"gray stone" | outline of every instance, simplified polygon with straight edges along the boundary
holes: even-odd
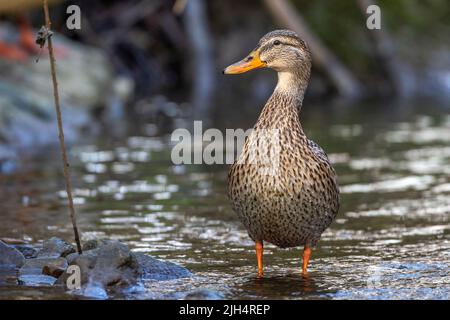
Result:
[[[130,251],[127,245],[119,242],[114,242],[99,246],[97,258],[94,268],[92,270],[92,280],[95,282],[99,282],[106,286],[117,284],[120,285],[130,285],[136,283],[138,272],[137,264]]]
[[[95,249],[102,245],[109,244],[107,243],[115,242],[111,240],[97,239],[91,239],[93,240],[89,240],[83,243],[82,248],[83,251],[87,251]]]
[[[141,281],[156,280],[169,280],[184,277],[188,277],[192,275],[188,270],[176,264],[168,262],[161,261],[142,253],[135,253],[131,252],[128,246],[118,241],[101,241],[92,246],[95,249],[84,251],[82,255],[75,253],[71,254],[66,257],[70,265],[78,265],[80,268],[82,285],[86,286],[88,284],[94,287],[128,286],[137,284]],[[68,276],[65,272],[58,280],[58,283],[65,283]]]
[[[158,260],[152,257],[142,253],[133,253],[137,261],[139,266],[139,270],[142,280],[170,280],[180,278],[193,276],[190,272],[185,268],[174,263]]]
[[[45,241],[36,258],[25,259],[17,249],[0,242],[0,252],[12,252],[14,257],[22,257],[18,265],[11,264],[0,267],[0,284],[14,284],[18,283],[25,286],[65,286],[70,275],[65,272],[70,264],[80,266],[81,276],[81,288],[77,292],[86,297],[101,299],[107,298],[109,293],[123,293],[132,288],[144,288],[144,281],[160,281],[188,277],[192,275],[187,269],[174,263],[162,261],[142,253],[133,253],[126,244],[113,240],[95,240],[86,242],[82,255],[77,254],[73,246],[58,238],[52,238]],[[220,294],[205,289],[186,294],[182,292],[178,298],[193,299],[221,299]],[[33,246],[21,244],[16,246],[30,257],[36,256],[36,250]],[[17,266],[21,266],[19,270]]]
[[[36,258],[34,259],[27,259],[22,267],[19,271],[19,275],[40,275],[44,273],[44,268],[46,271],[45,275],[51,275],[53,276],[57,274],[61,275],[67,268],[68,264],[66,258]],[[63,271],[59,273],[59,270]]]
[[[36,258],[39,251],[38,249],[30,245],[24,244],[20,244],[16,245],[13,245],[14,247],[15,248],[23,254],[26,259],[29,259]]]
[[[98,250],[91,250],[87,251],[83,251],[82,255],[75,253],[68,255],[66,258],[70,266],[71,265],[76,265],[80,267],[81,275],[81,280],[82,284],[88,283],[89,280],[93,273],[92,269],[93,270],[97,262]],[[68,276],[65,272],[59,279],[58,277],[58,282],[65,283]]]
[[[98,253],[98,250],[91,250],[87,251],[83,251],[83,252],[82,256],[77,253],[73,253],[66,256],[66,260],[67,260],[69,265],[76,264],[80,266],[80,267],[84,266],[86,269],[90,269],[94,268],[96,261]]]
[[[40,258],[55,258],[64,257],[74,252],[75,252],[75,247],[69,243],[61,239],[54,237],[53,237],[49,239],[45,241],[44,241],[42,249],[38,254],[39,259]]]
[[[1,241],[0,242],[0,265],[13,265],[17,267],[21,267],[25,262],[25,259],[22,253],[13,247],[8,245]]]
[[[80,266],[82,284],[90,283],[96,286],[130,285],[136,283],[139,275],[139,270],[137,264],[128,247],[128,246],[118,241],[108,241],[99,245],[96,249],[84,251],[82,255],[75,254],[71,254],[67,256],[69,264]],[[58,282],[64,282],[68,275],[64,274]]]

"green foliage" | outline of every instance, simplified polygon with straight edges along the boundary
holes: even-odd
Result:
[[[366,17],[361,11],[356,0],[339,0],[335,1],[323,0],[292,0],[292,2],[307,21],[312,29],[319,37],[342,61],[353,69],[359,74],[367,74],[376,68],[375,62],[371,58],[373,48],[367,35],[366,22]],[[447,0],[430,0],[426,1],[416,0],[381,0],[377,2],[381,8],[383,26],[390,32],[401,49],[402,45],[409,48],[411,39],[416,42],[418,47],[426,45],[430,46],[434,43],[443,43],[450,32],[450,25],[448,17],[450,17],[450,7]],[[409,36],[403,39],[405,35]]]

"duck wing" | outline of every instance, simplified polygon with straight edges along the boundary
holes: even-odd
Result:
[[[308,139],[308,146],[309,148],[312,152],[318,159],[318,160],[328,163],[326,164],[330,164],[330,161],[325,151],[316,143],[312,140]]]

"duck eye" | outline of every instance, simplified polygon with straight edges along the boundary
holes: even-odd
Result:
[[[281,44],[281,42],[279,40],[275,40],[273,44],[276,45],[276,46]]]

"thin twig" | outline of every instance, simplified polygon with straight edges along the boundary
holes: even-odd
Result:
[[[68,200],[69,204],[70,216],[74,232],[75,240],[77,247],[78,254],[82,254],[82,250],[77,226],[76,219],[76,215],[73,202],[71,178],[69,170],[70,166],[67,155],[65,145],[64,132],[62,122],[59,94],[56,73],[55,59],[52,42],[51,33],[48,34],[47,43],[49,53],[54,95],[55,107],[57,118],[60,145],[63,164],[63,170],[65,181]],[[48,0],[43,0],[43,5],[44,9],[46,29],[50,32],[51,29],[51,22],[49,14],[48,4]]]

